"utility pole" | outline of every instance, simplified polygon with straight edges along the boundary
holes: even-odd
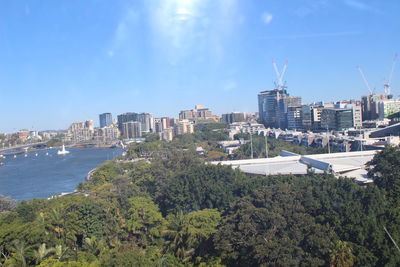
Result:
[[[270,157],[268,155],[268,146],[267,139],[267,135],[264,131],[265,140],[265,144],[266,156],[266,158]]]
[[[251,159],[253,159],[253,148],[252,135],[250,131],[250,135],[251,149]]]
[[[330,138],[328,132],[328,123],[327,125],[327,137],[328,141],[327,145],[328,147],[328,152],[330,155]]]

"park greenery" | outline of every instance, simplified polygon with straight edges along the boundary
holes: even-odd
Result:
[[[385,231],[385,228],[396,242],[400,242],[400,149],[388,146],[369,163],[370,173],[375,179],[375,183],[362,186],[358,185],[350,178],[336,178],[331,174],[309,174],[305,176],[282,175],[270,176],[247,175],[228,166],[208,164],[208,156],[199,156],[195,148],[202,143],[207,151],[219,151],[215,143],[226,135],[223,129],[206,126],[197,133],[178,137],[169,143],[150,138],[144,143],[132,145],[125,156],[106,162],[97,168],[90,180],[78,186],[79,194],[53,198],[48,200],[37,199],[15,203],[8,198],[0,197],[0,266],[217,266],[400,266],[400,253]]]

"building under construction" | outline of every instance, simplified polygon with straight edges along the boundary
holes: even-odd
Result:
[[[277,79],[277,83],[275,89],[263,91],[258,94],[259,118],[261,123],[268,127],[286,129],[288,126],[288,109],[292,107],[301,107],[301,97],[297,97],[291,96],[287,93],[287,86],[283,84],[283,79],[287,65],[287,61],[285,64],[281,72],[279,72],[275,62],[273,60],[273,65],[276,73]]]

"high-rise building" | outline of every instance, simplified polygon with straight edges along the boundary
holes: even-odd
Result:
[[[104,113],[99,115],[100,128],[107,127],[105,126],[110,126],[112,123],[112,114],[110,113]]]
[[[93,139],[94,131],[94,124],[93,120],[87,120],[89,121],[82,122],[78,122],[72,123],[68,129],[67,135],[70,140],[77,143],[79,142],[91,140]]]
[[[271,90],[263,91],[258,94],[258,101],[260,122],[267,127],[271,127],[284,129],[287,128],[287,113],[288,107],[292,107],[301,106],[301,97],[291,97],[284,88],[281,90],[275,89]]]
[[[142,124],[140,122],[136,121],[130,121],[122,124],[123,126],[123,134],[124,138],[129,139],[133,139],[142,137],[142,127],[141,129]]]
[[[174,128],[175,128],[175,133],[176,135],[189,134],[194,132],[194,126],[192,122],[188,120],[181,120],[179,121],[178,121]]]
[[[118,126],[119,129],[122,135],[124,133],[123,128],[123,123],[134,121],[137,121],[138,115],[139,114],[135,113],[129,112],[130,113],[125,113],[117,116]]]
[[[379,102],[381,101],[388,100],[392,99],[393,95],[379,94],[371,94],[373,95],[368,95],[362,96],[361,104],[362,108],[362,119],[365,120],[374,120],[379,119]]]
[[[312,106],[308,105],[305,105],[301,107],[301,124],[303,129],[307,131],[312,129]]]
[[[384,100],[378,101],[378,118],[381,120],[388,117],[389,116],[400,111],[400,99],[391,99],[389,100]]]
[[[287,116],[287,120],[288,124],[287,128],[293,130],[298,130],[303,129],[302,118],[302,107],[288,107]]]
[[[159,118],[154,118],[154,128],[153,132],[157,133],[161,133],[163,129],[161,119]]]
[[[166,129],[171,127],[170,120],[170,118],[166,117],[162,117],[161,119],[162,129]]]
[[[100,128],[95,129],[95,140],[105,142],[109,142],[114,141],[118,139],[120,135],[120,132],[118,128],[115,124],[111,124],[111,125]]]
[[[174,134],[173,128],[168,128],[164,129],[161,133],[161,138],[164,140],[168,141],[172,141]]]
[[[270,127],[279,128],[279,124],[278,119],[279,113],[278,106],[279,99],[286,95],[286,90],[279,90],[271,90],[263,91],[258,94],[258,98],[259,114],[260,122],[266,126],[266,127]]]
[[[322,110],[321,117],[321,127],[322,129],[326,129],[340,131],[346,130],[354,127],[354,122],[353,109],[351,108],[325,108]]]
[[[234,122],[241,122],[245,120],[245,116],[244,113],[240,112],[232,112],[230,113],[222,114],[221,119],[222,121],[227,123],[230,124]]]
[[[154,129],[154,121],[152,115],[148,113],[139,113],[141,114],[137,114],[137,122],[138,120],[141,124],[142,133],[144,134],[152,132]]]
[[[182,120],[190,120],[194,121],[201,120],[212,119],[214,118],[211,111],[209,109],[202,105],[196,105],[194,110],[184,110],[179,113],[179,119]]]
[[[358,129],[362,127],[362,120],[363,122],[362,115],[362,106],[359,104],[349,104],[344,107],[346,108],[352,108],[353,110],[353,126]]]

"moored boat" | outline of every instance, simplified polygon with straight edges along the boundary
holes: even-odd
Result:
[[[65,149],[65,145],[63,143],[62,150],[57,151],[57,154],[60,155],[64,155],[70,153],[70,152]]]

